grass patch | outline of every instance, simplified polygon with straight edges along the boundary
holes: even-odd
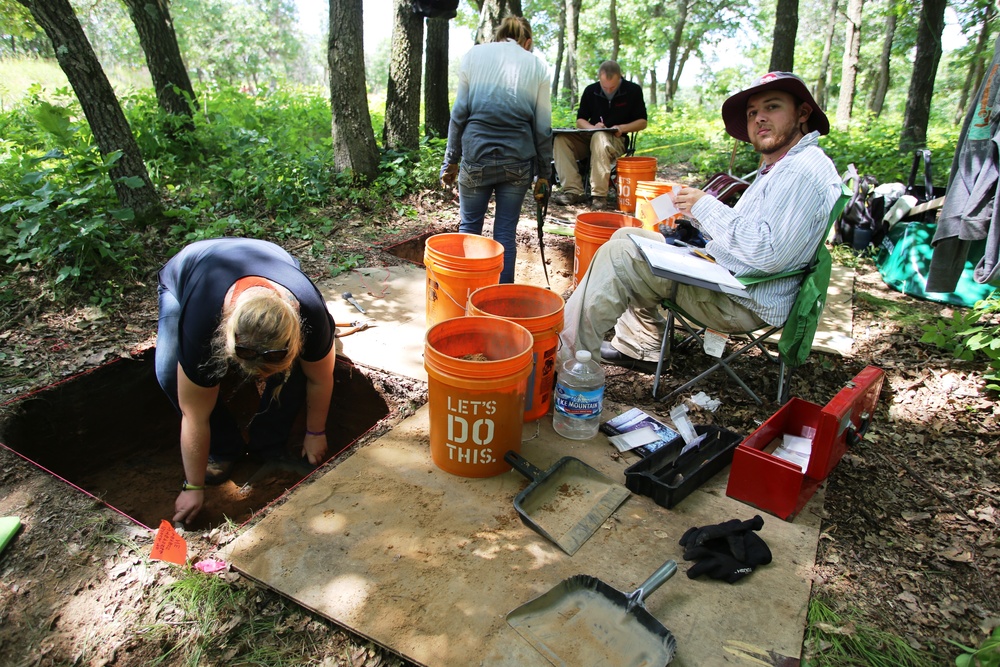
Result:
[[[941,661],[931,654],[914,648],[901,638],[864,623],[859,614],[852,612],[843,615],[834,610],[825,600],[814,598],[810,601],[806,631],[804,665],[808,667],[852,666],[885,667],[930,667]]]
[[[867,292],[856,290],[854,295],[855,303],[863,306],[868,310],[880,312],[886,317],[905,326],[922,326],[927,320],[927,314],[909,304],[881,298]]]

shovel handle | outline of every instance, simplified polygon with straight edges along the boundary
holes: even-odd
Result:
[[[628,597],[627,611],[631,611],[636,605],[641,605],[645,599],[676,573],[677,569],[677,564],[675,560],[669,559],[662,565],[633,592]]]
[[[504,460],[524,476],[531,481],[537,480],[544,474],[543,471],[535,466],[516,452],[511,449],[504,454]]]

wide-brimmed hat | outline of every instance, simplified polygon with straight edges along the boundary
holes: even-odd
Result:
[[[751,142],[747,130],[746,105],[749,98],[758,93],[769,90],[779,90],[789,93],[803,102],[808,103],[812,110],[807,122],[810,128],[825,136],[830,130],[829,120],[821,108],[815,101],[804,81],[795,74],[788,72],[769,72],[756,80],[747,88],[727,98],[722,107],[722,115],[727,133],[740,141]]]

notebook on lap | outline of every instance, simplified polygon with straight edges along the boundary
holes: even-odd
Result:
[[[672,245],[636,235],[628,237],[635,243],[651,268],[654,275],[679,282],[733,295],[747,296],[746,289],[733,274],[722,266],[698,255],[689,248]]]

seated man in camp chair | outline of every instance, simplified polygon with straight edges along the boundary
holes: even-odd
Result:
[[[705,249],[716,261],[739,277],[772,275],[805,267],[812,259],[827,227],[828,217],[842,189],[836,167],[818,145],[818,136],[829,133],[829,121],[798,75],[772,71],[723,102],[722,116],[729,135],[752,144],[762,155],[762,164],[753,182],[733,208],[698,189],[684,186],[676,196],[676,208],[692,219],[708,240]],[[666,279],[655,276],[628,233],[664,238],[651,231],[624,227],[599,249],[580,283],[566,305],[559,362],[570,358],[581,348],[609,363],[651,373],[655,372],[665,323],[658,307],[667,296],[703,325],[725,332],[753,331],[768,324],[783,325],[799,291],[801,276],[781,278],[748,286],[746,296],[734,296],[679,283]],[[614,340],[604,343],[604,336],[614,326]]]

